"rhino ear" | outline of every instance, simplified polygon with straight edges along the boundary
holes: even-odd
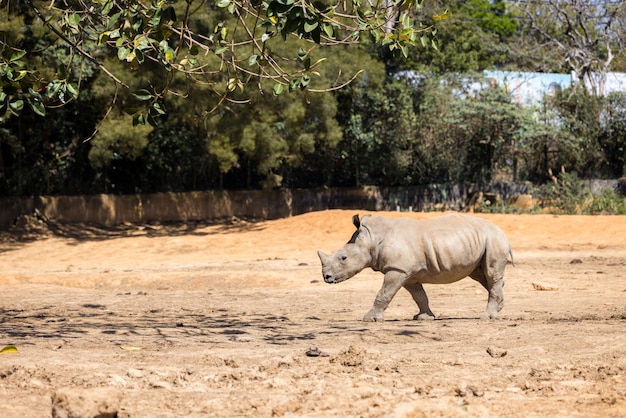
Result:
[[[353,221],[354,226],[358,229],[360,228],[360,222],[359,215],[357,214],[355,214],[352,219]]]

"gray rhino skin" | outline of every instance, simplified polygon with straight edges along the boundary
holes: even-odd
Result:
[[[363,321],[384,321],[383,313],[392,299],[402,286],[409,291],[420,309],[413,319],[435,319],[430,307],[422,283],[445,284],[456,282],[468,276],[480,283],[489,292],[486,310],[480,315],[481,319],[496,319],[504,303],[503,291],[504,281],[503,276],[508,257],[513,258],[508,239],[502,230],[494,224],[484,219],[456,214],[451,214],[430,220],[395,219],[366,215],[360,221],[358,215],[353,216],[353,222],[357,230],[347,244],[337,251],[328,255],[318,251],[322,266],[322,273],[326,283],[334,284],[347,280],[367,267],[384,273],[383,285],[377,294],[372,307],[364,316]]]

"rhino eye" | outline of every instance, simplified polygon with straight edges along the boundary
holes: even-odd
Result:
[[[340,258],[341,261],[344,261],[348,258],[347,257],[346,255],[342,255]]]

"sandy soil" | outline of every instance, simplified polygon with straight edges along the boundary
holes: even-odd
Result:
[[[517,266],[507,266],[503,320],[478,321],[486,302],[486,292],[470,279],[449,285],[426,286],[436,321],[412,321],[416,308],[409,294],[402,289],[386,312],[384,323],[361,323],[382,281],[382,275],[366,270],[350,280],[333,286],[324,283],[316,250],[336,250],[352,235],[351,210],[312,213],[268,222],[235,221],[219,224],[128,226],[106,230],[82,226],[52,225],[44,233],[4,237],[0,242],[0,347],[16,345],[17,353],[0,354],[0,408],[2,417],[50,417],[53,394],[62,392],[109,405],[121,417],[344,416],[363,417],[626,417],[626,217],[529,215],[481,215],[495,222],[508,234]],[[441,215],[415,213],[400,215],[420,219]],[[536,290],[533,282],[554,290]],[[306,355],[315,346],[319,356]]]

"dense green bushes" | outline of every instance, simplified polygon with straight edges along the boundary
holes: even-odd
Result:
[[[626,196],[620,196],[615,190],[608,188],[604,189],[598,194],[594,194],[586,187],[581,179],[576,175],[571,173],[561,172],[556,176],[552,176],[551,181],[543,185],[535,187],[534,194],[540,203],[536,209],[546,211],[551,213],[574,214],[603,214],[616,215],[614,214],[626,215]]]

